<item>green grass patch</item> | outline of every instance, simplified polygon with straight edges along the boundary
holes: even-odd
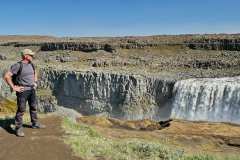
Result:
[[[164,145],[157,142],[150,142],[146,140],[134,138],[122,139],[117,139],[107,138],[97,132],[94,128],[89,126],[85,124],[77,124],[66,118],[63,121],[63,127],[66,133],[65,139],[65,143],[69,144],[72,148],[74,150],[75,154],[85,159],[94,159],[98,157],[103,157],[107,159],[118,160],[141,160],[145,159],[154,160],[210,160],[221,159],[214,156],[206,155],[203,154],[199,155],[185,155],[184,150],[175,150],[171,149]],[[235,160],[240,159],[239,156],[235,158],[220,158],[223,159],[231,159]]]

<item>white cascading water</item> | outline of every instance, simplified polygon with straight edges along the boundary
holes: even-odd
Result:
[[[179,119],[191,120],[196,121],[203,121],[226,122],[235,123],[240,124],[240,75],[239,77],[223,78],[212,78],[194,79],[182,80],[175,83],[173,91],[174,95],[172,113],[171,117]]]

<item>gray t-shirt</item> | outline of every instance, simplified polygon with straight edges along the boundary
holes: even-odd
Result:
[[[21,85],[25,86],[24,89],[24,90],[28,90],[32,88],[28,86],[33,86],[35,80],[34,75],[34,70],[32,66],[33,65],[29,63],[25,64],[27,63],[22,63],[23,67],[22,65],[22,70],[19,76],[19,81]],[[18,63],[16,63],[11,66],[10,71],[11,73],[16,75],[20,68],[20,64]]]

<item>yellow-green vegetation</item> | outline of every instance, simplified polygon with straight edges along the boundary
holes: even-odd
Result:
[[[71,146],[75,153],[77,155],[85,159],[96,159],[100,157],[107,159],[118,160],[136,160],[140,159],[163,160],[204,160],[227,159],[233,159],[235,160],[240,159],[240,157],[230,158],[222,158],[224,157],[219,158],[214,156],[208,155],[192,155],[190,156],[185,154],[183,150],[177,150],[169,148],[169,147],[158,142],[149,142],[149,141],[137,138],[120,139],[116,139],[110,138],[105,137],[99,133],[92,127],[82,123],[77,124],[66,118],[63,121],[63,127],[66,133],[65,142]]]
[[[0,96],[0,113],[15,113],[16,111],[17,106],[16,108],[16,102],[6,98],[1,98]]]

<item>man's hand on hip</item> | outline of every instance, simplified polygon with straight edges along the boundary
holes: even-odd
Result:
[[[37,84],[36,81],[33,85],[35,86],[33,86],[35,90],[37,88]]]
[[[24,91],[24,87],[23,86],[19,86],[15,85],[13,88],[13,91],[19,92],[23,92]]]

